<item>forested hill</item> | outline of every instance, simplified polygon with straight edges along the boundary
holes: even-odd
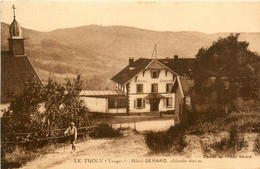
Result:
[[[45,82],[48,77],[54,77],[60,81],[66,77],[71,78],[78,74],[82,74],[86,80],[85,84],[88,89],[103,89],[107,87],[112,88],[113,85],[109,79],[128,64],[128,58],[133,57],[136,59],[142,57],[150,58],[153,50],[154,44],[157,44],[157,58],[173,57],[176,53],[181,58],[189,58],[194,57],[200,48],[209,46],[220,37],[227,37],[229,33],[208,34],[197,32],[165,32],[153,31],[123,26],[108,26],[91,25],[74,28],[60,29],[49,32],[43,32],[27,29],[23,29],[23,36],[26,38],[25,43],[25,49],[33,65],[41,79]],[[241,33],[240,40],[247,40],[250,44],[250,50],[260,52],[260,33]],[[1,22],[1,50],[8,50],[9,25]]]

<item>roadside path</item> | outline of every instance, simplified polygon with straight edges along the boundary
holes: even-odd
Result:
[[[41,169],[56,168],[54,169],[75,168],[90,168],[86,165],[101,165],[98,160],[103,159],[108,159],[112,160],[134,156],[135,157],[143,157],[148,153],[149,149],[145,146],[144,137],[141,135],[129,135],[122,138],[106,139],[95,139],[97,140],[92,139],[76,144],[77,150],[71,154],[71,146],[66,146],[64,152],[64,148],[60,148],[48,154],[42,156],[26,164],[23,168],[28,169],[34,168]],[[75,163],[75,159],[81,159],[81,164]],[[88,160],[85,164],[85,159]]]
[[[77,150],[71,154],[71,146],[66,146],[64,152],[64,148],[60,148],[48,154],[42,156],[26,164],[23,168],[26,169],[71,169],[75,168],[79,169],[83,168],[92,169],[101,169],[105,168],[110,169],[120,169],[147,168],[151,169],[164,168],[185,168],[200,169],[204,168],[225,169],[235,168],[240,169],[256,169],[260,167],[259,156],[252,156],[252,158],[202,158],[202,149],[196,137],[192,139],[193,144],[189,145],[186,153],[182,155],[174,153],[168,154],[150,154],[148,149],[145,144],[144,136],[140,134],[134,134],[131,132],[127,132],[125,136],[111,139],[91,139],[77,144]],[[167,160],[164,164],[163,160]],[[160,160],[162,162],[155,162]]]

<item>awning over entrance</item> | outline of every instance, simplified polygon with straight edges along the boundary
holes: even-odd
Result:
[[[149,94],[144,98],[149,99],[164,99],[167,98],[162,95],[158,93],[151,93]]]

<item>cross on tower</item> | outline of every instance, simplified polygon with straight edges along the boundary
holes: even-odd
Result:
[[[13,14],[15,19],[15,9],[16,9],[14,4],[13,6],[12,4]]]

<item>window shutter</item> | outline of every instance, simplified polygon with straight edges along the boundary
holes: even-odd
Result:
[[[134,101],[134,108],[136,108],[137,102],[136,98]]]
[[[166,100],[168,99],[164,99],[163,105],[164,103],[163,107],[166,107]]]
[[[143,99],[143,108],[145,108],[145,99]]]

